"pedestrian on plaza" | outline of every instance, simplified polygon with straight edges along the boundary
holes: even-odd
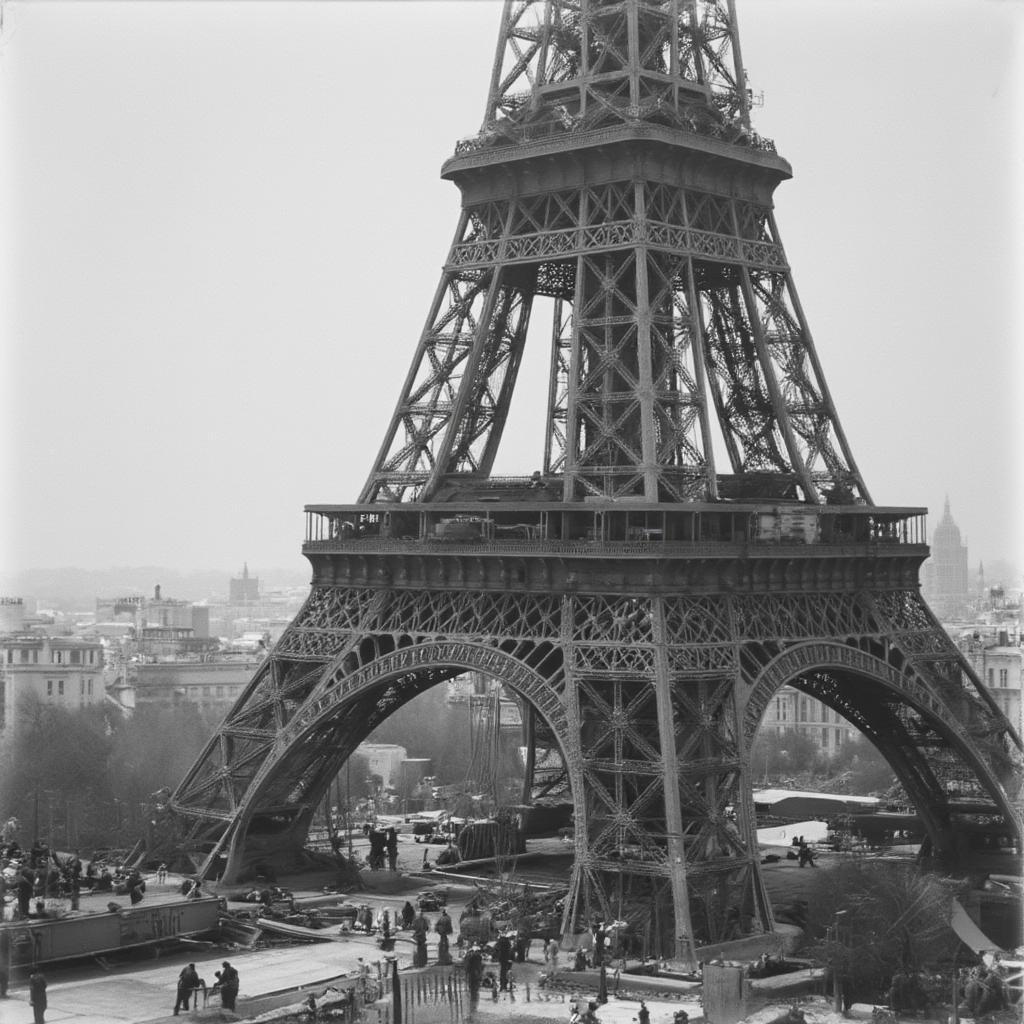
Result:
[[[550,965],[550,977],[553,981],[557,974],[560,948],[557,938],[553,937],[548,940],[544,947],[544,955],[545,963]]]
[[[606,934],[603,921],[596,921],[592,926],[593,942],[593,966],[600,967],[603,962],[603,954],[606,938]]]
[[[389,827],[386,831],[386,843],[385,843],[388,859],[389,871],[394,872],[397,870],[398,851],[398,833],[394,827]]]
[[[179,974],[176,991],[176,999],[173,1011],[173,1015],[178,1015],[180,1009],[189,1010],[193,991],[199,987],[199,977],[194,963],[189,963]]]
[[[24,867],[18,876],[17,889],[17,896],[18,916],[21,918],[27,918],[29,914],[29,906],[33,891],[34,885],[34,876],[31,870]]]
[[[475,1009],[479,1002],[480,989],[483,981],[484,970],[483,957],[479,946],[475,942],[469,949],[465,956],[464,961],[468,989],[470,996],[470,1009]]]
[[[222,965],[221,980],[221,998],[223,1008],[234,1011],[240,983],[238,971],[226,960]]]
[[[166,863],[161,862],[157,870],[157,881],[160,885],[166,883],[168,870]]]
[[[637,1019],[639,1024],[650,1024],[650,1012],[644,1000],[641,998]]]
[[[451,935],[453,931],[453,925],[451,919],[447,913],[446,909],[442,908],[441,914],[433,929],[439,936],[437,955],[437,962],[439,966],[450,966],[452,962],[449,945]]]
[[[427,963],[427,936],[431,927],[430,920],[421,911],[411,924],[414,944],[414,954],[413,967],[425,967]]]
[[[357,961],[358,965],[358,985],[361,997],[366,1001],[370,977],[370,968],[368,963],[366,963],[363,957],[358,957]]]
[[[10,974],[11,954],[11,944],[10,933],[6,925],[0,923],[0,998],[7,998]]]
[[[407,900],[402,908],[400,916],[401,924],[402,930],[409,930],[416,915],[416,911],[411,902]]]
[[[499,990],[507,991],[509,970],[514,960],[513,946],[508,933],[502,933],[494,943],[492,958],[499,963]]]
[[[798,853],[799,863],[799,867],[802,868],[807,864],[813,867],[817,867],[814,861],[814,855],[808,845],[801,838]]]
[[[46,994],[47,982],[40,968],[37,966],[29,978],[29,995],[34,1014],[34,1024],[45,1024],[45,1013],[47,1006],[47,998]]]

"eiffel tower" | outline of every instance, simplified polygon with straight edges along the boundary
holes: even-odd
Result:
[[[773,929],[773,912],[761,877],[751,791],[750,747],[767,704],[783,685],[796,687],[855,725],[884,755],[924,822],[926,854],[948,868],[969,863],[971,832],[987,828],[1020,838],[1021,741],[920,597],[917,571],[927,554],[925,509],[874,506],[845,438],[796,292],[773,212],[773,192],[792,172],[773,144],[753,131],[733,0],[511,0],[505,4],[482,128],[460,143],[441,171],[462,193],[456,233],[386,435],[357,504],[307,506],[304,551],[314,570],[309,598],[169,801],[179,839],[205,874],[222,864],[226,881],[299,862],[314,809],[353,749],[396,709],[438,683],[472,669],[501,681],[526,709],[528,794],[555,756],[575,810],[574,862],[562,926],[567,935],[592,918],[642,913],[652,929],[654,951],[692,964],[700,947]],[[543,468],[528,477],[492,474],[537,299],[551,317]]]

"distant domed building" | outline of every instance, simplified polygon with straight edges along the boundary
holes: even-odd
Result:
[[[942,518],[936,527],[931,540],[931,556],[923,567],[923,591],[926,599],[939,619],[954,619],[966,613],[968,601],[968,559],[967,546],[961,541],[961,534],[950,513],[949,501],[947,497]]]

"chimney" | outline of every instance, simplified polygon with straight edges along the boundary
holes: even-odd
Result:
[[[154,601],[161,601],[161,588],[159,584],[156,584],[154,592]]]

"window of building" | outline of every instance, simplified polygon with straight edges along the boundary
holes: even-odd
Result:
[[[58,696],[64,696],[65,692],[65,680],[58,680]]]
[[[52,697],[54,690],[54,680],[47,680],[47,696]]]
[[[843,740],[843,731],[838,728],[834,730],[834,743],[836,748],[841,747]]]
[[[78,650],[73,650],[69,652],[70,656],[70,664],[79,664],[81,661],[81,652]]]
[[[32,655],[32,661],[34,664],[38,664],[39,653],[38,650],[33,650]]]
[[[799,720],[805,723],[808,719],[808,703],[806,698],[801,697],[799,703]]]
[[[28,649],[22,649],[20,652],[20,659],[21,663],[29,663],[29,653]]]
[[[212,687],[208,686],[202,686],[202,695],[206,697],[211,696],[212,692]]]
[[[224,695],[224,686],[216,686],[216,696],[221,697]]]
[[[89,678],[87,681],[87,694],[91,696],[93,693],[93,679]]]
[[[823,748],[827,748],[828,742],[828,728],[821,728],[821,744]]]
[[[80,678],[80,696],[85,696],[85,680]]]
[[[1008,669],[999,669],[999,687],[1006,687],[1008,684]]]
[[[995,671],[993,668],[989,668],[987,673],[988,677],[988,684],[990,687],[994,686]]]
[[[6,660],[9,665],[13,663],[13,649],[6,649]]]

